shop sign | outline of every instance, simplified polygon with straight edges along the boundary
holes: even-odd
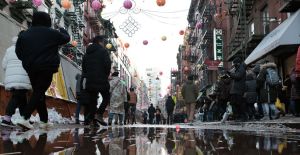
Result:
[[[213,33],[214,39],[213,37],[214,51],[214,60],[224,61],[223,60],[223,46],[222,33],[222,29],[214,29]]]

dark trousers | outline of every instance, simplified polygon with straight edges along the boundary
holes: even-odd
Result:
[[[168,112],[167,115],[167,124],[172,124],[173,122],[173,112]]]
[[[231,96],[231,100],[230,102],[232,106],[233,114],[236,120],[237,117],[238,118],[247,119],[247,105],[244,100],[242,96],[243,95],[233,94]]]
[[[130,105],[130,113],[132,114],[130,114],[132,118],[132,124],[135,123],[136,123],[135,113],[136,111],[136,106],[134,105]]]
[[[12,95],[10,99],[6,108],[6,114],[7,116],[11,116],[15,113],[15,109],[18,108],[19,108],[20,115],[24,115],[25,108],[27,104],[27,98],[26,94],[28,90],[24,89],[15,89],[11,90]]]
[[[30,72],[28,73],[32,87],[33,90],[32,95],[28,104],[26,105],[24,115],[24,119],[28,120],[31,116],[35,109],[38,113],[41,121],[47,123],[48,121],[48,114],[46,105],[45,100],[46,97],[45,94],[46,91],[50,85],[52,80],[53,73],[48,71],[42,71],[38,72]]]
[[[98,113],[102,118],[107,106],[110,102],[110,95],[109,88],[110,90],[109,86],[107,89],[102,89],[101,88],[100,93],[102,96],[103,100],[100,106],[97,111],[97,115]]]
[[[149,118],[149,124],[153,124],[153,122],[154,116],[150,115]]]

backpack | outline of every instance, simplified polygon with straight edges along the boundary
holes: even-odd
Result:
[[[266,83],[270,86],[276,86],[280,84],[281,84],[281,83],[278,73],[275,69],[271,68],[267,68],[266,72],[267,70],[266,79]]]

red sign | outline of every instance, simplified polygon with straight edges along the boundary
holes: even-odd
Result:
[[[207,67],[207,70],[218,70],[218,67],[221,62],[222,61],[216,60],[212,60],[206,59],[204,62],[204,63]]]

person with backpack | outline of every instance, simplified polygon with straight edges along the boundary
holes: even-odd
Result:
[[[266,61],[265,63],[260,66],[260,71],[257,77],[257,87],[259,91],[259,98],[258,102],[262,104],[263,109],[264,113],[264,118],[263,116],[262,120],[265,120],[269,118],[271,120],[275,118],[278,118],[280,113],[279,112],[276,108],[275,105],[276,98],[278,97],[278,92],[280,88],[281,84],[281,81],[278,74],[277,67],[275,63]],[[275,117],[272,116],[276,115],[275,116]]]

